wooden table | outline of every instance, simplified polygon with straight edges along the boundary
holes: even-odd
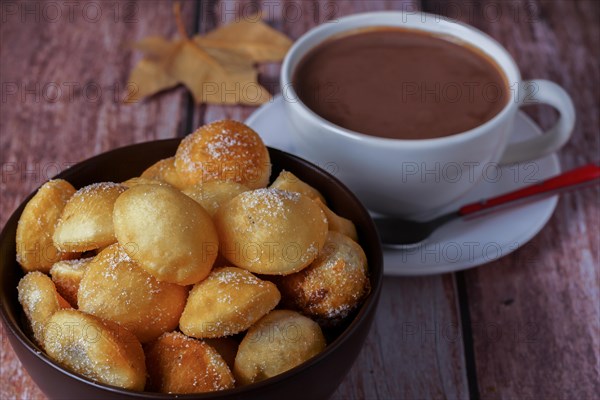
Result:
[[[376,321],[358,361],[333,397],[337,399],[414,399],[437,398],[529,399],[594,399],[600,393],[599,192],[597,188],[562,196],[553,217],[543,231],[521,249],[496,262],[464,272],[421,278],[386,278]],[[57,172],[77,162],[107,150],[132,143],[186,135],[202,123],[226,117],[244,120],[254,109],[250,107],[195,106],[184,89],[176,89],[139,104],[125,105],[120,102],[128,73],[141,56],[129,48],[131,43],[149,35],[177,35],[168,1],[80,1],[68,6],[67,2],[3,1],[1,5],[1,69],[2,99],[0,116],[2,173],[0,219],[2,226],[25,196]],[[496,1],[477,0],[429,1],[316,1],[294,2],[270,1],[183,3],[185,23],[189,32],[206,32],[260,6],[270,24],[295,39],[316,24],[348,14],[382,9],[422,10],[440,14],[472,24],[499,40],[513,54],[525,78],[545,78],[558,82],[572,94],[579,115],[573,138],[559,154],[564,170],[599,159],[600,28],[600,3],[594,0],[518,0]],[[0,398],[44,398],[14,355],[7,340],[2,340]],[[544,128],[557,118],[549,107],[532,107],[528,112]],[[262,82],[276,84],[279,65],[261,65]]]

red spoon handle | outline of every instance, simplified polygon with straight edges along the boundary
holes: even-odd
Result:
[[[494,208],[523,199],[535,196],[548,195],[554,194],[584,183],[594,183],[592,182],[600,183],[600,167],[594,164],[589,164],[584,166],[561,174],[537,184],[533,185],[511,192],[489,199],[483,200],[479,202],[466,205],[459,209],[458,214],[464,216]]]

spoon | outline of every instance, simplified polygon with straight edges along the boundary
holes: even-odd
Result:
[[[509,207],[542,199],[551,195],[600,183],[600,167],[595,164],[589,164],[563,173],[539,183],[488,199],[466,205],[456,211],[445,214],[428,221],[420,222],[391,217],[375,217],[374,220],[384,246],[405,249],[411,248],[418,245],[432,234],[439,227],[451,221],[464,217],[477,217],[508,208]]]

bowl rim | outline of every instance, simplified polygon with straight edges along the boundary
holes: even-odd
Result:
[[[67,370],[54,361],[26,335],[16,319],[12,318],[8,311],[9,306],[4,300],[4,295],[9,296],[3,293],[0,309],[1,319],[7,330],[7,334],[16,338],[25,349],[42,362],[62,373],[82,383],[90,385],[102,390],[121,395],[157,399],[172,399],[176,398],[189,399],[218,398],[249,393],[264,387],[282,382],[321,362],[325,358],[331,355],[345,341],[358,330],[361,322],[376,309],[383,282],[383,254],[378,234],[373,221],[364,205],[341,181],[325,170],[302,158],[284,151],[267,146],[270,154],[277,153],[305,166],[313,173],[324,175],[335,183],[339,189],[357,205],[360,212],[368,216],[367,234],[375,234],[374,243],[379,244],[375,250],[375,260],[368,260],[371,291],[349,324],[322,352],[299,365],[289,370],[270,378],[247,385],[219,391],[199,393],[171,394],[156,392],[130,390],[101,383],[90,379],[78,373]],[[84,164],[91,163],[112,154],[150,145],[170,144],[180,141],[184,138],[172,138],[142,142],[114,148],[83,160],[63,171],[51,179],[65,179],[65,175],[74,174]],[[0,242],[4,241],[9,234],[8,227],[16,224],[26,204],[40,188],[38,187],[27,196],[13,212],[0,232]],[[27,369],[23,363],[22,368]]]

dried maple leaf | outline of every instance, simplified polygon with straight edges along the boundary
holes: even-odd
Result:
[[[197,103],[201,102],[215,104],[247,104],[252,105],[261,104],[268,101],[271,97],[267,90],[257,82],[257,73],[251,61],[233,53],[212,49],[203,49],[190,40],[185,40],[181,49],[171,63],[168,73],[182,83],[191,91],[194,98]]]
[[[202,47],[218,48],[233,51],[246,56],[255,62],[281,61],[284,57],[292,43],[290,39],[286,36],[265,24],[254,16],[219,28],[203,36],[198,36],[194,37],[194,41]]]
[[[143,39],[135,44],[134,47],[139,50],[142,51],[147,58],[157,61],[169,57],[173,57],[178,50],[177,48],[180,42],[181,41],[171,41],[159,36],[152,36]]]
[[[130,73],[128,84],[128,94],[124,101],[127,103],[133,103],[138,101],[144,97],[150,96],[164,90],[169,89],[178,85],[179,81],[167,73],[169,60],[179,51],[179,44],[169,42],[160,37],[149,37],[137,43],[136,47],[144,52],[146,57],[142,59]]]
[[[261,22],[242,21],[218,29],[205,36],[188,37],[182,22],[179,5],[175,4],[175,11],[179,32],[183,39],[170,41],[160,37],[148,37],[135,45],[145,56],[132,71],[129,80],[130,92],[125,101],[133,102],[182,83],[189,89],[197,103],[258,105],[268,101],[271,97],[267,90],[257,82],[258,75],[254,67],[255,62],[281,60],[292,43],[289,39]]]

